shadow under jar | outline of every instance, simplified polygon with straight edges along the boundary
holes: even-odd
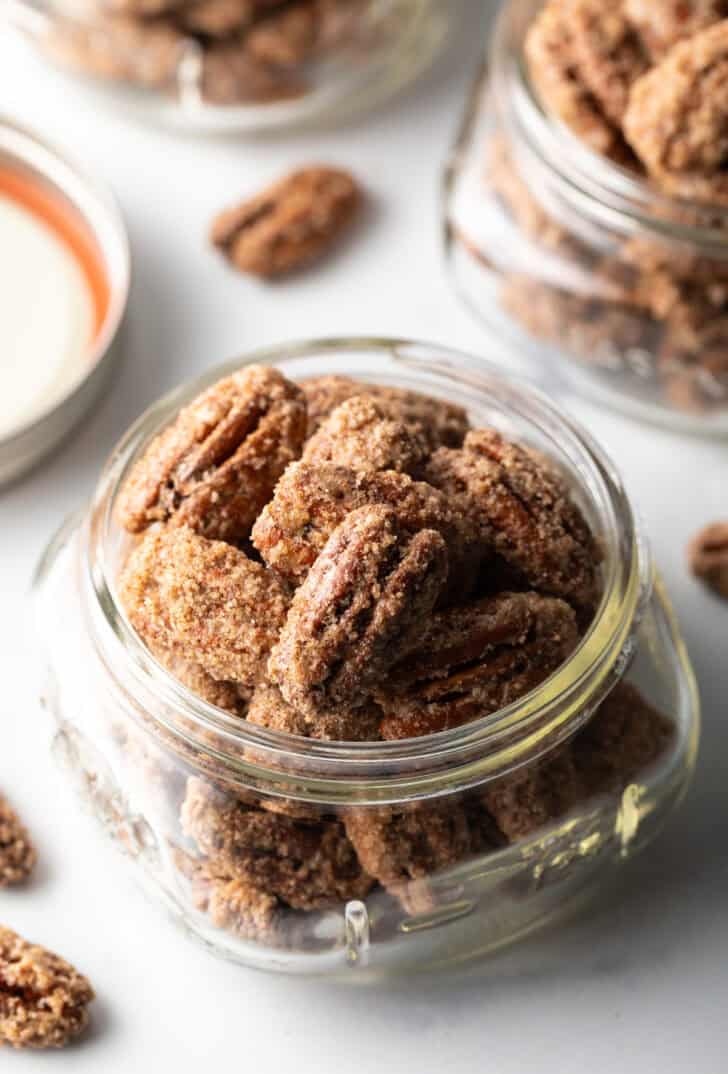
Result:
[[[520,355],[546,379],[556,378],[578,392],[640,418],[696,433],[726,435],[728,425],[728,208],[666,195],[643,177],[627,143],[619,143],[611,159],[594,151],[564,123],[544,111],[530,76],[524,48],[528,33],[543,6],[542,0],[510,0],[501,11],[485,62],[468,103],[462,129],[445,175],[445,241],[449,268],[459,293],[516,360]]]
[[[699,718],[693,675],[671,611],[617,474],[590,438],[535,391],[472,358],[437,347],[400,341],[336,340],[270,349],[229,364],[164,398],[141,417],[113,453],[89,507],[66,524],[50,544],[35,579],[35,608],[49,671],[44,698],[57,723],[54,749],[108,834],[136,866],[140,877],[186,931],[219,953],[250,966],[288,972],[361,977],[455,963],[493,950],[574,909],[654,836],[687,787],[696,758]],[[272,364],[294,381],[331,373],[417,391],[463,406],[473,426],[488,426],[546,456],[557,467],[603,549],[600,602],[595,617],[569,658],[542,684],[506,708],[450,730],[396,741],[322,742],[258,726],[193,694],[152,656],[128,622],[117,596],[117,581],[132,538],[116,523],[113,509],[126,475],[154,436],[207,384],[250,363]]]
[[[444,39],[447,17],[442,0],[107,0],[6,0],[5,15],[44,57],[83,78],[90,87],[110,101],[175,127],[196,131],[254,133],[336,119],[353,112],[365,111],[412,80],[428,66]]]

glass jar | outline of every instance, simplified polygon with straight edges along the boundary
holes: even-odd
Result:
[[[698,741],[698,701],[690,664],[668,602],[616,472],[587,435],[533,389],[474,359],[437,347],[400,341],[336,340],[270,349],[219,368],[161,400],[142,416],[114,451],[89,507],[66,523],[47,549],[35,581],[35,610],[49,670],[44,699],[56,722],[55,749],[103,826],[176,920],[213,950],[248,965],[282,971],[365,976],[465,960],[501,946],[571,910],[653,837],[685,791],[693,769]],[[152,438],[201,387],[253,361],[274,364],[293,379],[336,373],[429,393],[466,407],[473,425],[490,425],[551,456],[603,546],[603,595],[595,620],[571,658],[542,685],[509,707],[456,729],[395,742],[337,743],[303,738],[251,724],[194,695],[154,659],[126,620],[116,594],[116,579],[130,539],[114,522],[114,501],[130,467]],[[583,743],[598,705],[633,689],[670,722],[660,755],[619,785],[554,811],[554,819],[508,846],[495,838],[479,808],[484,796],[537,767],[558,785],[565,742]],[[379,850],[425,837],[428,848],[386,888],[366,880],[346,836],[357,827],[383,838]],[[255,883],[266,887],[267,897],[249,899],[250,871],[234,879],[219,854],[254,854]]]
[[[445,178],[445,239],[449,270],[460,294],[513,356],[525,354],[532,369],[587,396],[642,418],[700,433],[728,434],[728,210],[659,194],[636,175],[592,151],[565,126],[544,115],[529,79],[524,56],[524,39],[543,0],[510,0],[502,9]]]
[[[173,0],[48,0],[5,0],[4,15],[45,57],[78,75],[111,103],[120,104],[172,126],[200,131],[253,133],[338,118],[373,106],[416,77],[431,61],[445,37],[447,5],[440,0],[311,0],[278,9],[275,0],[259,0],[260,20],[244,30],[251,6],[250,0],[201,0],[176,8]]]

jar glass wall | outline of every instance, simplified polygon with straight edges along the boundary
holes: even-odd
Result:
[[[245,964],[282,971],[363,976],[463,960],[500,946],[572,909],[655,834],[686,788],[693,768],[698,736],[697,700],[690,666],[665,596],[617,475],[588,437],[535,392],[472,359],[424,345],[383,341],[332,341],[258,353],[247,361],[274,363],[295,380],[332,372],[421,391],[466,405],[473,425],[490,425],[552,457],[602,544],[604,593],[595,620],[572,655],[546,682],[507,708],[450,731],[392,742],[348,743],[318,741],[261,728],[195,696],[156,661],[132,630],[116,598],[116,581],[129,539],[114,522],[113,505],[121,482],[145,444],[204,385],[244,363],[233,363],[164,399],[138,421],[113,455],[88,510],[68,523],[51,544],[37,574],[35,608],[48,663],[47,704],[56,720],[55,749],[106,830],[135,864],[141,877],[177,920],[214,950]],[[599,725],[610,708],[625,729],[637,708],[661,733],[661,749],[617,784],[601,778],[613,729],[600,739]],[[536,771],[556,788],[552,815],[505,838],[493,828],[490,812],[502,794],[518,796]],[[558,798],[574,764],[590,774],[590,794]]]
[[[203,0],[191,5],[140,0],[102,6],[94,0],[8,0],[2,14],[44,57],[77,76],[102,99],[177,128],[195,131],[254,133],[337,119],[354,112],[365,111],[411,81],[427,67],[445,39],[448,6],[439,0],[306,0],[296,3],[239,0]]]
[[[567,128],[542,112],[524,62],[524,40],[542,0],[512,0],[503,7],[484,65],[466,107],[462,130],[447,170],[444,224],[449,271],[460,294],[515,359],[525,355],[532,370],[553,382],[555,378],[580,393],[641,418],[700,433],[722,435],[728,432],[728,295],[725,284],[728,263],[727,210],[660,194],[630,170],[594,153]]]

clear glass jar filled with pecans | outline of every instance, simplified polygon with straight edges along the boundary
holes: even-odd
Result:
[[[106,831],[187,933],[242,964],[281,971],[361,977],[465,960],[503,945],[574,908],[653,837],[684,793],[694,767],[699,725],[698,702],[688,656],[617,473],[587,435],[534,390],[475,359],[437,347],[401,341],[335,340],[272,349],[220,368],[158,402],[130,429],[105,468],[92,502],[54,537],[37,572],[35,610],[49,670],[44,699],[56,722],[54,749]]]
[[[728,430],[728,199],[716,96],[706,88],[725,76],[728,22],[726,5],[645,4],[642,0],[623,0],[612,6],[589,0],[510,0],[502,9],[446,175],[445,230],[449,269],[460,294],[511,352],[527,354],[531,367],[579,392],[644,419],[699,433],[725,435]],[[710,118],[700,101],[716,105]]]
[[[448,7],[439,0],[6,0],[2,14],[44,57],[80,77],[104,99],[174,127],[205,132],[254,133],[333,120],[374,106],[422,73],[445,40]]]

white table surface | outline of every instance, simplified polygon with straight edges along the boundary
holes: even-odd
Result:
[[[483,5],[470,1],[459,8],[465,33],[420,85],[368,119],[335,131],[250,143],[184,139],[113,116],[30,59],[14,40],[0,38],[0,109],[32,124],[80,157],[117,192],[127,218],[135,261],[127,356],[109,396],[66,446],[28,478],[0,495],[0,720],[0,783],[23,813],[37,840],[42,860],[29,890],[0,893],[0,920],[65,954],[90,976],[98,992],[90,1037],[62,1054],[1,1057],[2,1071],[152,1072],[239,1069],[263,1074],[419,1070],[428,1071],[563,1074],[573,1071],[719,1074],[726,1069],[728,1045],[728,608],[706,594],[684,569],[684,544],[698,525],[728,514],[728,447],[685,439],[568,401],[619,463],[649,527],[696,665],[704,702],[704,736],[697,778],[688,800],[656,844],[624,874],[620,896],[556,933],[545,934],[464,974],[364,990],[264,975],[218,961],[185,940],[137,890],[125,862],[104,844],[48,755],[50,728],[36,701],[40,674],[32,636],[23,628],[31,570],[53,528],[90,492],[101,462],[130,421],[158,394],[199,370],[260,344],[335,333],[390,333],[440,341],[478,353],[489,353],[481,329],[456,303],[443,276],[436,223],[439,169],[455,128],[478,47]],[[374,198],[369,225],[335,258],[296,281],[268,288],[234,274],[208,250],[204,237],[212,212],[290,166],[316,158],[339,162],[364,179]]]

